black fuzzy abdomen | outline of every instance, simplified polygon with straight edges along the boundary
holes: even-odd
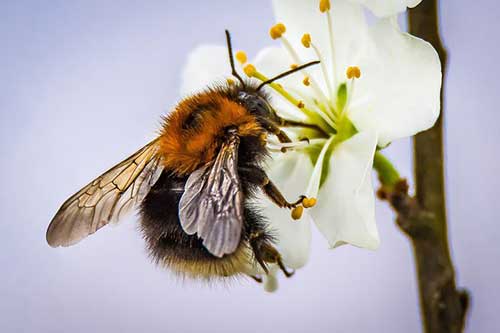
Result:
[[[195,235],[188,235],[183,230],[178,216],[179,204],[187,177],[180,178],[164,171],[143,201],[141,207],[141,229],[151,256],[157,263],[174,260],[199,261],[216,261],[220,259],[209,252],[203,245],[202,240]],[[244,205],[244,218],[242,240],[247,241],[252,233],[268,234],[264,217],[259,214],[257,208]],[[252,186],[244,185],[246,191]]]
[[[195,235],[189,235],[184,232],[180,224],[178,213],[180,199],[184,191],[184,187],[187,177],[181,178],[170,175],[164,171],[143,201],[141,207],[141,228],[149,250],[151,255],[156,262],[160,262],[167,258],[186,260],[212,260],[216,258],[209,253],[202,244],[202,240]]]

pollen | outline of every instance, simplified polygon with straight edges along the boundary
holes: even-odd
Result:
[[[250,64],[247,64],[243,69],[246,75],[250,77],[254,76],[254,75],[257,71],[254,65]]]
[[[330,10],[331,6],[330,5],[330,1],[328,0],[320,0],[319,8],[322,13],[324,13]]]
[[[297,220],[299,220],[302,216],[304,208],[304,207],[300,205],[292,209],[291,214],[292,219]]]
[[[243,51],[237,51],[235,55],[235,57],[240,64],[243,64],[247,62],[247,56],[245,52]]]
[[[346,73],[347,78],[350,79],[356,78],[359,79],[361,75],[361,73],[360,68],[356,66],[351,66],[347,68]]]
[[[291,64],[290,67],[291,69],[295,69],[299,66],[298,65],[294,63],[295,64]]]
[[[317,199],[315,198],[304,198],[302,202],[304,208],[310,208],[315,206],[317,202]]]
[[[300,100],[297,104],[297,107],[300,109],[304,108],[305,106],[303,102],[301,101]]]
[[[286,31],[286,27],[285,25],[281,23],[278,23],[271,27],[270,31],[270,35],[272,39],[277,39],[281,37]]]
[[[229,85],[233,85],[235,82],[233,79],[229,78],[226,79],[226,80]]]
[[[311,38],[310,34],[307,33],[302,36],[301,41],[303,45],[305,48],[309,48],[311,45]]]
[[[304,77],[303,81],[302,81],[305,86],[309,86],[310,84],[310,80],[309,76],[305,76],[307,77]]]

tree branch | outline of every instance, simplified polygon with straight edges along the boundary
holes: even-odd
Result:
[[[412,244],[416,263],[421,308],[425,332],[463,332],[469,299],[467,292],[456,288],[454,268],[450,254],[447,235],[444,177],[443,150],[443,111],[442,113],[434,127],[415,136],[414,141],[414,166],[416,185],[416,196],[411,198],[408,194],[408,186],[405,180],[387,181],[387,177],[377,169],[382,186],[378,192],[379,198],[388,200],[397,214],[397,223],[400,228],[409,238]],[[431,43],[437,51],[441,59],[443,76],[445,72],[446,60],[446,53],[439,36],[438,17],[438,0],[425,0],[419,5],[409,11],[409,29],[411,33]],[[441,96],[441,105],[443,110],[443,90]]]

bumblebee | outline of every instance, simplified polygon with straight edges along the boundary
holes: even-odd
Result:
[[[248,275],[261,282],[255,267],[260,267],[259,272],[268,273],[270,264],[277,264],[288,278],[293,273],[286,268],[274,244],[273,234],[267,221],[250,202],[258,191],[263,191],[271,201],[282,208],[293,209],[302,205],[304,195],[292,202],[287,201],[262,169],[262,164],[269,154],[266,144],[268,135],[275,135],[281,143],[292,142],[280,127],[301,125],[280,119],[270,105],[269,98],[261,89],[266,84],[318,62],[312,62],[295,68],[258,85],[243,81],[235,69],[229,32],[225,31],[232,74],[240,82],[214,86],[183,100],[166,116],[159,136],[131,156],[102,174],[64,202],[49,225],[46,236],[48,244],[53,247],[73,245],[110,223],[119,221],[129,210],[136,208],[140,211],[140,227],[152,259],[157,263],[186,276],[196,278],[206,278]]]

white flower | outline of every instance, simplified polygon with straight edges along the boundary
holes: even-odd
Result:
[[[350,0],[353,2],[362,4],[368,8],[376,15],[380,17],[386,17],[394,15],[398,13],[403,12],[408,8],[413,8],[417,6],[422,0]]]
[[[289,199],[301,194],[317,198],[317,205],[307,210],[300,221],[292,221],[283,211],[269,205],[266,214],[278,235],[278,245],[286,265],[292,268],[299,268],[307,262],[310,244],[310,220],[312,219],[332,248],[344,244],[373,249],[379,246],[379,237],[375,223],[374,198],[371,176],[373,158],[377,146],[382,147],[396,139],[413,135],[432,126],[439,115],[441,78],[439,56],[430,44],[401,31],[393,17],[380,19],[373,26],[367,23],[362,6],[355,2],[362,2],[378,15],[393,14],[408,5],[415,5],[419,1],[346,0],[328,1],[277,0],[273,2],[278,24],[271,29],[272,38],[281,40],[282,47],[266,48],[259,53],[253,63],[257,71],[245,71],[250,75],[262,80],[285,71],[291,65],[319,59],[322,64],[302,71],[302,78],[298,73],[282,79],[280,85],[272,84],[273,107],[284,118],[317,125],[323,132],[297,129],[290,132],[290,136],[309,138],[311,143],[302,150],[298,149],[274,156],[271,164],[270,177]],[[202,46],[191,54],[185,71],[183,93],[190,93],[216,80],[227,77],[228,64],[219,61],[227,56],[226,47]]]

